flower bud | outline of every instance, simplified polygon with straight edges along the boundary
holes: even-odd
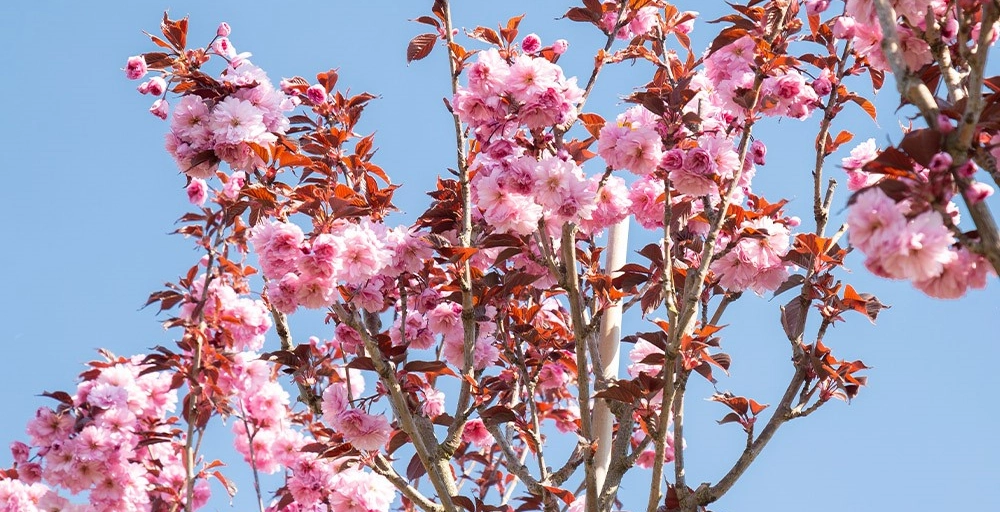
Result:
[[[943,134],[947,134],[951,132],[954,128],[950,118],[943,114],[938,114],[938,131]]]
[[[560,55],[564,53],[568,48],[569,44],[567,40],[563,39],[559,39],[554,41],[552,45],[552,50],[556,55]]]
[[[231,27],[225,22],[221,22],[217,29],[217,36],[222,37],[228,37],[231,32]]]
[[[840,39],[849,39],[854,37],[856,29],[856,21],[851,16],[840,16],[836,21],[833,28],[834,37]]]
[[[821,96],[825,96],[829,94],[832,90],[832,84],[828,78],[824,76],[822,76],[813,81],[812,86],[817,95]]]
[[[972,161],[966,161],[963,165],[959,167],[956,171],[958,175],[964,178],[972,178],[976,173],[978,169]]]
[[[521,49],[526,53],[534,53],[538,51],[541,47],[541,40],[537,34],[531,33],[533,34],[529,34],[522,39],[521,45]]]
[[[127,78],[133,80],[137,80],[143,77],[147,73],[148,69],[144,57],[140,55],[141,56],[133,56],[129,58],[125,69]]]
[[[750,151],[753,159],[754,164],[759,165],[765,165],[766,147],[763,142],[759,140],[755,140],[751,145]]]
[[[951,155],[945,152],[939,152],[933,156],[928,166],[928,169],[933,172],[944,172],[949,169],[953,161]]]
[[[965,195],[971,204],[976,204],[981,202],[993,194],[994,190],[990,185],[979,182],[973,182],[965,191]]]
[[[232,57],[236,55],[235,49],[230,42],[227,37],[220,37],[213,42],[212,49],[219,55],[225,57]]]
[[[166,90],[167,85],[165,80],[161,76],[156,76],[151,79],[143,85],[148,84],[147,89],[148,93],[154,96],[159,96],[163,95]]]
[[[168,116],[169,106],[168,102],[161,98],[155,101],[150,108],[149,112],[161,119],[166,120]]]
[[[317,84],[309,87],[306,91],[306,96],[312,103],[317,104],[321,104],[326,102],[327,97],[327,93],[325,89],[322,85]]]

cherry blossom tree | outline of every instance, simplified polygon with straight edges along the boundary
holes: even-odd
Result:
[[[712,22],[719,31],[707,50],[693,48],[689,35],[699,15],[659,0],[585,1],[566,10],[565,21],[591,25],[605,39],[585,80],[569,75],[558,62],[571,43],[519,32],[522,16],[462,32],[453,27],[450,2],[437,0],[413,21],[427,29],[405,48],[408,62],[445,51],[451,92],[441,112],[454,120],[455,166],[442,172],[422,214],[410,225],[392,226],[394,175],[377,164],[375,135],[364,135],[363,113],[375,95],[342,91],[336,70],[276,81],[234,46],[225,22],[203,47],[188,44],[188,20],[164,17],[153,50],[128,58],[124,72],[151,100],[150,113],[167,122],[166,149],[177,163],[192,207],[176,229],[202,252],[173,283],[149,295],[177,342],[133,357],[101,352],[72,392],[54,392],[27,425],[27,442],[12,443],[14,466],[0,473],[0,511],[198,510],[219,486],[231,495],[236,488],[219,461],[204,457],[209,425],[222,424],[250,470],[259,510],[480,512],[522,510],[605,512],[622,508],[619,490],[630,472],[649,470],[646,511],[705,510],[729,491],[786,423],[808,416],[834,399],[851,400],[866,383],[864,362],[834,356],[829,328],[840,321],[877,318],[885,304],[847,283],[843,260],[852,247],[864,252],[868,269],[883,277],[908,280],[931,297],[956,298],[987,283],[1000,267],[1000,242],[983,175],[996,181],[998,81],[983,78],[988,48],[997,37],[998,6],[990,1],[753,1]],[[707,398],[720,404],[719,423],[741,428],[747,441],[711,482],[689,482],[685,469],[685,405],[690,377],[716,384],[734,363],[721,347],[729,333],[754,326],[724,323],[733,302],[781,296],[780,317],[792,364],[785,391],[773,404],[719,390]],[[768,165],[768,141],[754,138],[756,126],[784,118],[816,129],[811,223],[787,214],[783,201],[753,190],[753,176]],[[898,145],[880,150],[873,141],[862,142],[841,162],[850,188],[848,223],[830,226],[837,181],[824,175],[828,157],[854,137],[836,123],[848,107],[876,116],[866,92],[881,89],[888,71],[926,126],[910,126]],[[620,112],[591,113],[586,106],[604,67],[642,61],[649,71]],[[292,337],[295,314],[318,309],[326,321]],[[656,240],[629,253],[628,234],[640,230]],[[282,474],[281,488],[263,489],[260,474]],[[963,231],[957,195],[976,227]],[[636,327],[622,324],[630,309],[642,316]],[[559,438],[569,439],[570,453],[553,450]]]

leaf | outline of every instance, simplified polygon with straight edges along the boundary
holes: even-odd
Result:
[[[406,476],[408,480],[412,481],[416,480],[426,473],[426,470],[417,454],[414,454],[407,466],[406,472]]]
[[[787,337],[792,341],[796,341],[803,334],[805,327],[805,317],[808,311],[807,308],[808,303],[800,296],[793,298],[790,302],[781,308],[781,322]]]
[[[458,376],[447,365],[444,361],[410,361],[403,366],[403,372],[416,372],[429,373],[435,375],[443,375]]]
[[[432,33],[426,33],[414,37],[409,43],[407,49],[407,63],[417,60],[420,60],[428,56],[432,50],[437,39],[437,35]]]
[[[596,114],[590,113],[583,113],[579,115],[579,119],[590,134],[594,137],[599,137],[600,130],[603,128],[606,122],[604,118]]]
[[[877,121],[877,113],[874,105],[868,100],[862,97],[855,94],[850,94],[847,98],[860,106],[873,120]]]
[[[499,425],[505,423],[514,422],[517,420],[517,416],[508,406],[498,405],[485,410],[480,413],[480,416],[485,423],[491,425]]]
[[[776,297],[784,292],[796,287],[803,283],[805,279],[803,275],[799,274],[792,274],[773,292],[773,297]]]
[[[567,490],[558,487],[543,485],[542,487],[547,491],[554,495],[564,502],[566,505],[570,505],[576,500],[576,496],[571,492]]]
[[[219,471],[212,472],[212,476],[216,478],[225,488],[230,498],[234,497],[237,491],[237,487],[231,482]]]

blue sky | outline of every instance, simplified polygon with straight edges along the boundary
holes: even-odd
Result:
[[[274,79],[340,68],[340,86],[381,96],[367,111],[362,129],[376,132],[377,162],[405,187],[397,196],[404,211],[394,222],[405,223],[417,214],[436,175],[454,164],[450,120],[440,99],[448,94],[446,63],[440,47],[427,60],[406,66],[405,43],[424,28],[406,20],[424,14],[431,2],[304,2],[256,7],[244,2],[175,2],[0,4],[0,51],[8,79],[0,81],[1,147],[9,181],[0,194],[7,216],[0,259],[5,291],[0,297],[0,341],[7,364],[0,376],[0,398],[8,410],[0,421],[0,441],[24,439],[23,425],[46,399],[38,396],[43,390],[72,389],[83,364],[103,346],[118,354],[134,354],[171,341],[152,309],[140,309],[147,295],[185,270],[199,256],[184,238],[165,235],[188,206],[176,168],[161,146],[167,125],[147,113],[150,98],[139,95],[121,71],[128,56],[154,49],[140,30],[155,32],[164,8],[174,17],[191,14],[190,42],[209,41],[221,20],[233,25],[232,42]],[[995,434],[998,418],[991,397],[998,384],[994,361],[1000,356],[1000,284],[957,301],[926,299],[906,283],[873,279],[854,256],[844,280],[892,305],[873,326],[857,315],[831,331],[826,341],[841,358],[862,359],[871,367],[869,385],[852,404],[832,403],[810,417],[787,424],[743,479],[713,510],[838,511],[991,509],[1000,506],[1000,445]],[[775,404],[791,371],[787,346],[778,321],[778,301],[748,297],[730,311],[723,344],[734,359],[731,377],[720,379],[720,388]],[[755,179],[755,190],[771,199],[790,198],[789,210],[810,224],[812,144],[818,120],[770,122],[757,133],[769,147],[768,162]],[[471,28],[527,12],[521,33],[537,32],[545,43],[561,37],[571,41],[562,63],[567,75],[587,76],[599,41],[596,30],[564,20],[554,21],[569,5],[563,2],[456,2],[456,26]],[[689,389],[686,432],[689,482],[716,481],[739,454],[744,437],[737,426],[714,424],[726,413],[720,405],[703,401],[713,390],[699,382]],[[608,70],[587,108],[610,119],[625,108],[618,99],[648,79],[647,68],[624,64]],[[834,126],[855,131],[857,142],[873,136],[880,145],[898,139],[897,98],[889,85],[878,97],[880,127],[859,111],[850,111]],[[622,490],[626,511],[644,507],[648,473],[638,469]],[[213,501],[209,510],[242,510],[250,506],[251,481],[236,477],[245,494],[230,509],[225,499]],[[319,321],[294,334],[329,336]],[[827,174],[842,179],[838,153],[826,167]],[[695,39],[703,44],[712,26],[698,22]],[[847,195],[843,186],[834,207],[840,220]],[[681,2],[681,9],[709,10],[702,2]],[[232,441],[220,429],[214,443],[226,447]],[[10,465],[10,455],[0,452],[0,466]],[[711,10],[719,14],[724,3],[711,3]],[[625,332],[646,327],[634,322]],[[853,85],[865,93],[864,80]]]

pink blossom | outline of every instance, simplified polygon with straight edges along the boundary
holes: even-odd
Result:
[[[338,415],[334,424],[335,428],[343,434],[346,441],[350,442],[356,449],[369,451],[380,450],[388,440],[391,429],[388,419],[383,415],[371,415],[359,409],[350,408],[343,411]]]
[[[664,203],[660,196],[664,194],[664,181],[646,176],[636,181],[630,189],[628,198],[631,202],[631,212],[642,226],[647,229],[663,228],[663,213]]]
[[[266,128],[263,122],[263,112],[250,102],[230,96],[216,105],[212,111],[209,123],[209,128],[213,136],[214,144],[237,144],[244,141],[257,142],[264,142],[269,139],[265,136]]]
[[[494,438],[490,433],[481,419],[469,419],[466,423],[462,432],[462,440],[474,444],[480,448],[488,448],[493,446],[495,442]]]
[[[225,22],[221,22],[217,29],[217,37],[228,37],[231,33],[231,28],[229,24]]]
[[[379,475],[361,471],[355,468],[348,468],[337,472],[333,477],[331,484],[328,488],[331,492],[328,499],[332,510],[338,512],[388,512],[397,492],[395,487],[385,478]]]
[[[850,243],[867,254],[876,254],[881,253],[883,247],[891,242],[893,237],[904,227],[906,220],[894,201],[890,198],[879,188],[872,188],[857,195],[848,212],[849,238]]]
[[[932,211],[927,211],[910,220],[902,229],[886,233],[889,242],[879,254],[881,263],[886,272],[895,277],[916,280],[925,280],[939,276],[944,271],[944,266],[952,262],[958,255],[949,249],[955,242],[954,237],[944,224],[939,213]]]
[[[421,404],[421,410],[423,414],[432,419],[444,413],[445,411],[445,393],[428,386],[423,388],[424,396],[424,400]]]
[[[135,56],[129,57],[125,70],[127,78],[131,80],[137,80],[143,77],[148,71],[147,65],[143,56]]]
[[[190,203],[200,207],[204,205],[207,197],[207,185],[204,179],[197,178],[193,178],[186,188],[186,192]]]

